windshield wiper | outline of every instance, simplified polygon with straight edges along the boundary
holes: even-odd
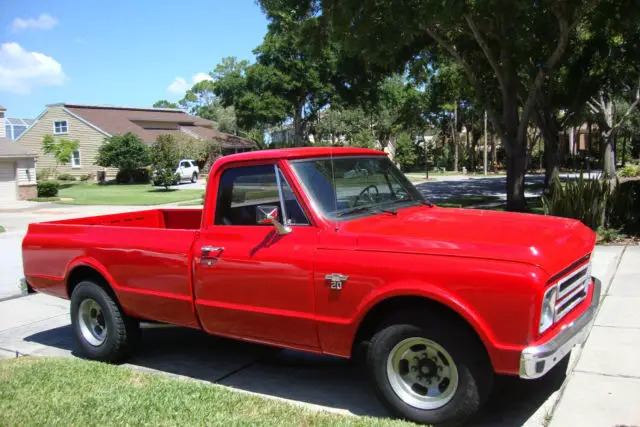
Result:
[[[342,217],[344,216],[362,212],[371,211],[377,212],[388,213],[392,215],[397,215],[397,212],[395,210],[379,208],[380,207],[364,206],[359,206],[336,214],[337,217]]]
[[[340,212],[335,215],[338,217],[340,217],[357,213],[371,210],[372,208],[368,206],[358,206],[360,207],[355,207],[345,211]]]
[[[416,200],[411,198],[405,197],[406,198],[397,199],[392,202],[394,204],[406,202],[413,202],[430,207],[434,206],[432,202],[423,200]]]

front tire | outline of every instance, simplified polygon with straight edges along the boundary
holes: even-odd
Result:
[[[197,173],[193,173],[191,180],[192,183],[196,183],[198,178],[198,174]]]
[[[396,416],[416,422],[441,426],[456,426],[462,424],[479,410],[489,395],[493,381],[493,372],[485,351],[477,337],[461,322],[448,316],[428,318],[423,312],[397,318],[379,330],[372,339],[367,356],[367,368],[378,398]]]
[[[75,340],[79,347],[83,356],[89,359],[112,363],[121,362],[130,356],[133,349],[139,338],[139,325],[137,321],[127,316],[114,298],[96,283],[89,281],[83,281],[76,286],[71,297],[71,321]]]

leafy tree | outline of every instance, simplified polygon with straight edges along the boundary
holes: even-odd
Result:
[[[55,174],[57,175],[59,165],[65,165],[69,163],[74,152],[78,150],[79,146],[79,140],[71,140],[64,138],[60,138],[57,140],[51,135],[46,135],[43,137],[42,144],[43,152],[54,156],[55,162]]]
[[[138,136],[129,132],[122,135],[111,136],[106,138],[104,144],[100,146],[96,160],[96,164],[103,167],[113,167],[118,169],[123,172],[130,172],[148,165],[150,160],[149,155],[149,149]]]
[[[171,102],[167,100],[160,100],[156,102],[155,102],[152,107],[155,108],[174,108],[176,109],[180,107],[177,103]]]
[[[524,193],[527,130],[545,80],[551,78],[565,56],[572,35],[579,24],[590,18],[594,8],[591,1],[577,0],[549,0],[538,2],[503,0],[479,2],[445,2],[428,0],[417,2],[399,2],[388,0],[369,2],[357,0],[288,0],[294,7],[314,13],[329,22],[333,41],[341,44],[348,55],[359,59],[363,69],[374,76],[401,70],[417,61],[427,64],[436,64],[442,60],[453,61],[462,69],[476,97],[487,112],[495,130],[499,133],[507,153],[507,205],[509,210],[522,210],[526,208]]]
[[[164,186],[166,190],[177,182],[179,178],[175,171],[181,157],[178,145],[173,135],[168,134],[161,135],[157,138],[156,142],[152,145],[150,155],[153,173],[153,180],[155,184]]]
[[[396,143],[395,152],[395,160],[400,166],[403,171],[407,171],[410,167],[414,165],[417,159],[417,153],[415,145],[412,140],[411,136],[407,132],[403,132],[398,135]]]
[[[360,130],[351,136],[349,141],[352,146],[364,148],[375,148],[376,142],[370,130],[365,128]]]

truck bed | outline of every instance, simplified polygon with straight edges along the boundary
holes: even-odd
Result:
[[[29,284],[37,291],[64,298],[70,297],[67,285],[77,266],[90,266],[108,279],[126,313],[135,317],[153,319],[191,327],[198,327],[192,308],[193,296],[190,278],[191,247],[200,228],[202,209],[156,209],[31,224],[23,242],[23,259],[25,276]]]
[[[196,230],[200,228],[202,213],[202,209],[155,209],[106,215],[86,217],[46,222],[41,224],[80,225],[85,225],[119,227],[180,229]]]

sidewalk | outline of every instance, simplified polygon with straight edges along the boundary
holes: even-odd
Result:
[[[637,355],[640,350],[640,247],[597,246],[593,260],[593,274],[603,282],[602,304],[591,335],[583,349],[577,348],[572,352],[569,370],[575,367],[561,387],[560,381],[544,378],[535,382],[503,377],[473,426],[565,426],[597,426],[640,425],[640,406],[637,402],[640,391],[640,366]],[[338,413],[384,417],[390,416],[375,399],[361,366],[345,359],[313,355],[213,337],[194,330],[174,327],[153,327],[145,325],[143,335],[144,345],[127,366],[179,378],[192,378],[270,397],[285,399],[297,404]],[[75,347],[69,322],[68,301],[36,294],[0,303],[0,358],[20,355],[74,357]]]
[[[610,284],[603,283],[604,298],[592,330],[575,369],[566,382],[552,419],[550,427],[573,426],[640,426],[640,251],[640,246],[629,246],[625,250],[614,278]]]

